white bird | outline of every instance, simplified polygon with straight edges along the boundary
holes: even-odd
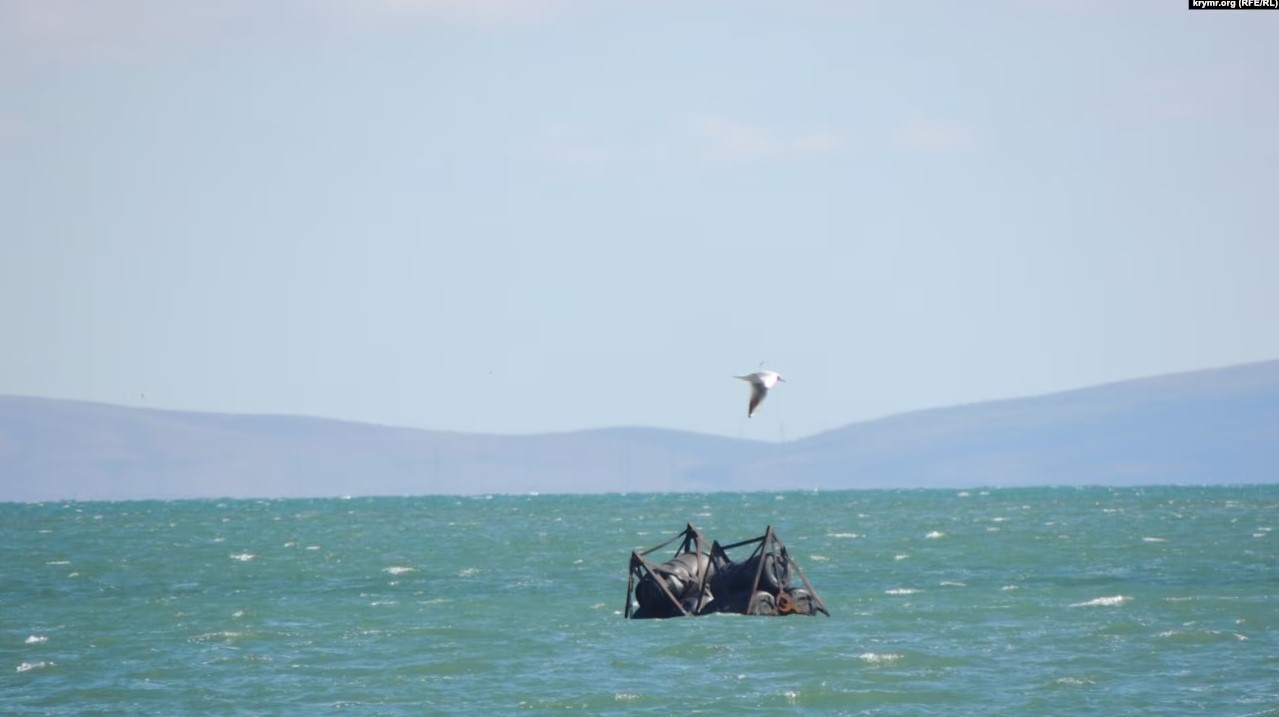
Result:
[[[751,386],[750,400],[748,406],[748,418],[753,417],[754,413],[765,398],[769,390],[780,381],[784,381],[780,374],[772,371],[761,370],[751,374],[734,377],[749,382]]]

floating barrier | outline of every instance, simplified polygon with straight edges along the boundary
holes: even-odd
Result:
[[[633,551],[630,559],[625,616],[632,619],[659,618],[725,613],[757,615],[831,615],[798,565],[770,526],[758,537],[723,546],[716,541],[707,546],[705,537],[691,524],[666,542],[643,551]],[[647,556],[676,542],[680,543],[671,559],[661,563],[652,562]],[[727,552],[751,545],[756,546],[745,560],[736,563]],[[793,584],[797,576],[802,587]]]

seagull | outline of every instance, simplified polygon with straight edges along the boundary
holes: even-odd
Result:
[[[760,370],[748,375],[740,375],[734,377],[751,383],[751,393],[748,408],[748,418],[753,417],[754,413],[767,395],[768,390],[784,379],[776,372],[765,370]]]

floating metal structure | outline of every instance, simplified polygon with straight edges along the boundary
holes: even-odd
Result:
[[[707,549],[705,537],[690,522],[685,529],[665,542],[643,551],[633,551],[630,559],[625,616],[632,619],[659,618],[726,613],[757,615],[801,615],[830,614],[799,566],[770,525],[761,536],[724,546],[713,541]],[[681,541],[670,560],[659,564],[646,557],[676,542]],[[754,544],[752,554],[740,562],[733,561],[727,551]],[[793,577],[798,577],[802,587],[793,585]]]

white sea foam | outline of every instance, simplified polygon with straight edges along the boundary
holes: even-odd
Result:
[[[392,575],[399,575],[416,571],[413,567],[399,566],[392,566],[383,569],[383,571]]]
[[[1071,607],[1118,606],[1128,601],[1132,598],[1120,595],[1115,596],[1099,597],[1088,601],[1072,604]]]
[[[469,567],[458,572],[459,577],[467,578],[472,577],[478,574],[479,568]]]
[[[896,588],[885,590],[885,594],[892,595],[911,595],[920,592],[920,590],[913,588]]]
[[[218,631],[199,635],[189,639],[190,642],[202,643],[209,642],[231,642],[243,637],[244,633],[236,631]]]
[[[900,561],[905,560],[910,558],[909,554],[898,554],[894,556],[894,561]]]
[[[859,534],[851,532],[839,532],[837,533],[827,533],[827,537],[836,538],[842,538],[855,539],[861,537]]]
[[[938,584],[941,586],[948,587],[967,587],[966,583],[961,582],[957,581],[942,581]]]
[[[233,554],[230,557],[234,560],[245,562],[252,560],[256,557],[254,554],[246,552],[243,553]]]
[[[1163,543],[1168,541],[1165,538],[1155,537],[1143,537],[1142,540],[1143,542],[1152,543]]]
[[[817,555],[815,554],[810,556],[809,560],[816,562],[822,562],[829,561],[829,557],[822,555]]]
[[[36,644],[43,643],[48,641],[48,637],[41,635],[30,635],[25,639],[24,644]]]
[[[866,663],[875,664],[879,664],[895,662],[901,659],[902,655],[894,653],[881,653],[867,652],[859,655],[859,659]]]
[[[936,539],[944,537],[945,533],[938,531],[934,530],[926,534],[925,538],[930,539]]]
[[[1001,591],[1011,592],[1012,591],[1016,591],[1020,589],[1020,586],[1016,585],[1007,585],[1000,587]]]
[[[49,668],[56,666],[56,663],[49,661],[40,661],[36,662],[24,662],[18,665],[15,672],[21,673],[33,670]]]

